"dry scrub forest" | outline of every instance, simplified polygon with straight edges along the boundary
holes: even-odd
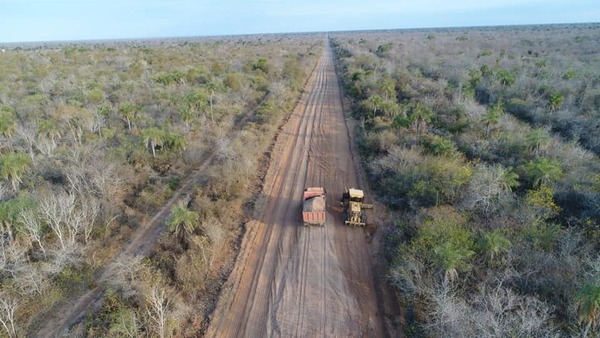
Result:
[[[77,300],[96,289],[100,299],[84,309],[68,335],[92,337],[194,337],[205,332],[220,290],[232,269],[254,200],[259,193],[276,133],[287,119],[325,47],[322,35],[275,35],[198,39],[96,42],[14,46],[1,46],[0,62],[0,337],[38,336],[71,311],[77,316]],[[371,189],[387,213],[377,231],[383,231],[388,282],[395,287],[403,310],[406,337],[548,337],[600,335],[600,24],[569,25],[440,29],[333,33],[329,35],[349,115],[356,120],[356,141]]]
[[[102,284],[102,301],[71,330],[70,335],[91,337],[196,336],[205,329],[221,286],[232,267],[246,215],[252,207],[253,194],[258,193],[261,178],[275,134],[291,110],[323,49],[323,35],[272,35],[207,39],[127,41],[9,47],[0,56],[0,326],[0,336],[14,337],[33,336],[66,315],[77,298]],[[146,228],[154,229],[136,240],[142,244],[132,247],[135,235]]]
[[[405,335],[435,337],[529,337],[598,336],[600,315],[600,131],[600,24],[442,29],[341,33],[331,34],[344,93],[351,99],[352,114],[359,121],[358,142],[370,183],[379,200],[389,208],[391,225],[385,235],[389,281],[397,288],[405,313]]]

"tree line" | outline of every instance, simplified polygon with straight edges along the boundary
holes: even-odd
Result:
[[[8,49],[0,59],[0,259],[0,321],[4,335],[11,337],[32,334],[48,315],[67,304],[67,300],[95,287],[95,280],[110,264],[114,276],[98,313],[92,313],[72,330],[84,336],[149,336],[194,335],[203,328],[216,298],[216,293],[233,261],[236,239],[242,228],[243,207],[251,195],[258,161],[269,146],[277,127],[297,96],[322,47],[319,37],[309,35],[210,40],[53,45],[44,47]],[[190,175],[210,157],[215,158],[195,183],[192,196],[173,207],[166,231],[148,257],[118,255],[129,240],[175,193]]]
[[[386,255],[389,265],[389,281],[396,287],[407,310],[405,332],[408,336],[527,336],[596,335],[599,304],[594,300],[600,289],[597,261],[599,209],[598,171],[600,163],[595,146],[594,120],[599,108],[596,104],[597,51],[593,51],[599,25],[578,25],[422,30],[335,34],[332,40],[345,92],[352,100],[352,115],[359,121],[358,143],[371,185],[380,200],[390,208],[391,214],[385,227]]]

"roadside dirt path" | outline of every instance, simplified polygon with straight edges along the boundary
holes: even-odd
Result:
[[[371,241],[363,229],[349,228],[343,224],[339,207],[339,199],[345,187],[357,187],[359,182],[347,127],[344,118],[338,80],[334,70],[331,50],[327,47],[308,83],[307,89],[277,140],[265,180],[262,199],[258,204],[254,219],[248,224],[236,264],[224,288],[205,336],[214,337],[397,337],[400,330],[389,321],[398,319],[399,311],[385,300],[387,291],[376,270],[379,240]],[[309,186],[324,186],[327,192],[328,213],[326,227],[302,227],[300,214],[302,190]]]
[[[94,310],[100,306],[109,280],[114,274],[115,262],[122,256],[131,257],[139,255],[146,256],[159,237],[166,229],[166,221],[174,204],[180,200],[188,201],[203,173],[212,161],[214,156],[210,154],[195,171],[182,182],[181,188],[177,190],[165,205],[150,219],[143,223],[120,253],[116,254],[95,282],[96,286],[79,297],[70,300],[61,307],[66,311],[52,313],[54,317],[45,318],[44,322],[33,337],[56,337],[69,336],[68,331],[73,325],[82,320],[87,313]]]
[[[122,257],[146,256],[157,242],[160,236],[167,228],[166,221],[173,206],[180,201],[188,202],[192,194],[202,179],[207,168],[213,163],[214,155],[208,152],[205,159],[183,181],[180,187],[152,218],[144,222],[135,232],[127,245],[112,258],[95,282],[96,287],[79,296],[66,301],[61,307],[67,310],[55,312],[50,316],[43,319],[34,337],[42,337],[46,338],[68,336],[71,327],[81,321],[88,312],[97,310],[101,306],[108,280],[114,275],[115,263]],[[233,139],[237,131],[241,130],[243,126],[255,113],[256,108],[252,108],[246,115],[233,129],[229,137]],[[268,97],[264,97],[258,105],[262,104]]]

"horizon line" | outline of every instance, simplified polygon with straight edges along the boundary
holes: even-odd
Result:
[[[9,46],[21,44],[31,45],[50,44],[89,44],[111,42],[121,42],[169,40],[204,39],[247,37],[278,35],[303,35],[318,34],[341,33],[373,32],[390,31],[409,31],[428,30],[451,29],[471,29],[484,28],[517,27],[546,26],[575,25],[599,25],[600,21],[593,22],[573,22],[551,23],[513,24],[484,25],[462,26],[439,26],[417,27],[393,28],[383,28],[348,30],[312,31],[280,32],[249,33],[245,34],[184,35],[178,36],[132,37],[108,38],[73,39],[61,40],[52,40],[0,42],[0,48],[17,48],[22,46],[9,47]]]

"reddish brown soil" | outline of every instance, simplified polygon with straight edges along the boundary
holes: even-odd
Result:
[[[343,111],[338,80],[334,70],[331,50],[327,48],[308,82],[307,89],[295,110],[278,137],[267,173],[261,199],[256,205],[255,219],[248,223],[237,262],[223,290],[205,336],[212,337],[398,337],[401,330],[396,326],[399,316],[399,310],[392,294],[388,292],[382,277],[380,250],[380,236],[372,236],[373,229],[350,228],[343,224],[339,204],[340,197],[346,187],[361,187],[362,180],[357,173],[355,160]],[[327,221],[324,227],[303,227],[301,219],[302,191],[309,186],[324,186],[327,192]]]

